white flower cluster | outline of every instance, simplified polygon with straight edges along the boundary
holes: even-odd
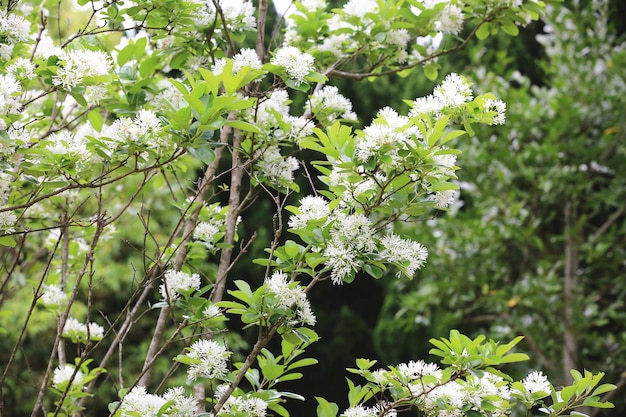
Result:
[[[67,90],[70,90],[75,87],[84,83],[89,82],[88,77],[108,76],[111,70],[112,63],[110,58],[104,51],[80,50],[72,50],[64,49],[58,56],[61,65],[56,76],[53,77],[53,83]]]
[[[227,361],[231,353],[224,345],[212,340],[201,339],[193,343],[189,348],[185,356],[193,360],[187,372],[189,379],[194,381],[200,378],[214,379],[217,378],[222,378],[228,373]]]
[[[262,63],[255,50],[248,48],[244,48],[232,58],[233,63],[232,66],[232,72],[235,76],[243,67],[250,67],[253,69],[259,69],[262,67]],[[221,74],[227,61],[223,58],[221,58],[216,60],[215,64],[212,66],[211,70],[215,75]]]
[[[13,74],[6,74],[4,75],[0,75],[0,116],[8,114],[14,114],[18,112],[21,106],[18,97],[22,90],[22,87]],[[6,125],[4,121],[1,122],[4,124],[4,129],[6,129]]]
[[[251,1],[245,0],[219,0],[219,5],[229,31],[239,31],[254,30],[256,26],[255,9]],[[213,25],[216,19],[222,19],[216,12],[215,6],[212,0],[187,0],[191,3],[199,7],[196,9],[197,15],[194,20],[195,25],[200,28],[205,28]],[[218,31],[224,29],[221,20],[215,26]]]
[[[508,401],[510,397],[510,392],[508,382],[496,375],[486,372],[480,376],[470,374],[464,378],[442,381],[443,373],[437,364],[420,360],[400,364],[393,370],[380,369],[373,372],[372,376],[375,382],[384,388],[394,386],[399,383],[408,387],[411,395],[424,415],[456,417],[463,415],[464,410],[481,411],[486,401],[491,403],[493,407],[490,415],[496,417],[508,415]]]
[[[13,48],[15,44],[28,40],[30,35],[30,23],[21,16],[10,13],[3,9],[4,10],[0,10],[0,59],[7,61],[11,59]]]
[[[353,271],[355,272],[363,265],[363,261],[359,258],[363,255],[374,253],[377,249],[374,234],[370,220],[364,214],[349,214],[339,213],[334,216],[331,233],[331,238],[323,252],[323,255],[328,258],[325,264],[331,268],[331,279],[334,284],[341,284]]]
[[[143,417],[155,417],[159,415],[166,415],[170,417],[191,417],[195,415],[196,404],[192,395],[186,396],[182,387],[175,387],[170,389],[161,396],[154,394],[147,393],[145,387],[141,386],[137,386],[125,395],[119,408],[120,417],[142,416]],[[165,414],[160,414],[159,411],[166,403],[172,401]]]
[[[254,397],[249,395],[245,396],[239,396],[231,395],[224,404],[219,413],[220,416],[235,416],[258,417],[265,417],[267,413],[267,402],[258,397]],[[215,396],[218,401],[225,395],[228,385],[222,384],[216,388]]]
[[[312,112],[321,124],[326,124],[330,125],[338,119],[356,121],[358,116],[352,111],[352,104],[349,100],[339,93],[338,87],[332,86],[325,86],[320,90],[314,92],[310,99],[310,107]]]
[[[400,238],[399,236],[393,234],[389,234],[380,239],[383,249],[380,253],[381,257],[388,262],[394,263],[400,266],[408,277],[412,277],[417,269],[420,269],[424,264],[428,256],[428,250],[421,244],[417,242]]]
[[[531,398],[535,393],[535,398],[539,397],[539,398],[547,396],[552,393],[552,387],[546,376],[540,371],[532,371],[521,381],[524,391],[513,389],[512,393],[527,401],[531,400]]]
[[[35,77],[35,73],[34,75],[35,65],[29,60],[21,57],[18,58],[11,64],[6,68],[8,74],[12,74],[18,79],[24,79],[29,80]]]
[[[396,111],[389,107],[385,107],[378,112],[377,117],[373,123],[365,128],[355,140],[356,154],[357,158],[361,161],[366,161],[371,157],[376,156],[386,145],[388,149],[384,152],[392,158],[392,165],[402,163],[402,159],[398,155],[398,151],[406,148],[414,136],[421,136],[419,129],[411,124],[408,117],[399,115]]]
[[[311,309],[310,303],[303,288],[298,284],[294,283],[290,283],[288,275],[281,271],[275,271],[265,282],[266,287],[268,292],[275,296],[277,302],[275,307],[289,309],[295,307],[297,318],[292,325],[299,323],[312,326],[316,323],[316,318]]]
[[[330,216],[330,208],[327,201],[322,196],[307,196],[300,200],[299,213],[298,213],[289,217],[288,223],[290,228],[297,229],[305,228],[310,221],[318,221],[326,219]]]
[[[286,90],[275,90],[265,99],[260,101],[255,109],[250,109],[244,113],[245,119],[251,123],[256,124],[263,133],[257,136],[266,142],[274,144],[280,141],[288,141],[298,143],[307,136],[312,135],[313,123],[301,116],[293,116],[289,114],[289,96]]]
[[[193,238],[202,242],[211,250],[215,249],[215,245],[224,231],[226,223],[226,216],[225,216],[227,209],[222,207],[217,203],[205,207],[201,213],[201,220],[193,231]]]
[[[179,297],[181,292],[185,292],[191,290],[198,290],[200,286],[200,278],[198,274],[191,274],[191,275],[181,271],[167,270],[163,277],[163,284],[160,285],[160,293],[163,300],[177,300]]]
[[[254,155],[259,159],[255,165],[255,170],[266,178],[268,182],[272,185],[283,187],[289,187],[294,180],[294,176],[293,172],[297,170],[299,166],[298,160],[294,157],[290,156],[285,157],[281,155],[279,146],[273,145],[258,151]]]
[[[96,323],[93,322],[89,323],[82,323],[74,318],[71,317],[66,320],[61,336],[70,338],[73,341],[77,343],[85,343],[89,340],[93,340],[96,341],[102,339],[104,335],[104,328]]]
[[[505,123],[506,117],[505,115],[506,111],[506,105],[503,101],[495,99],[487,99],[483,104],[483,111],[486,113],[494,113],[492,120],[489,124],[494,125],[501,125]]]
[[[314,71],[314,57],[308,53],[300,51],[297,47],[291,46],[286,46],[277,49],[271,61],[272,64],[279,66],[284,67],[286,72],[290,79],[292,79],[297,86],[305,82],[305,78],[310,72]]]
[[[440,117],[443,113],[444,109],[450,108],[451,109],[459,107],[473,99],[473,94],[469,83],[460,75],[453,73],[446,76],[440,85],[436,87],[431,95],[419,98],[414,101],[413,106],[409,114],[410,117],[434,116],[436,118]]]
[[[83,167],[89,166],[93,163],[96,162],[92,153],[87,147],[87,138],[83,135],[74,133],[66,130],[63,130],[56,133],[52,133],[46,140],[50,143],[46,147],[47,150],[56,155],[62,155],[69,159],[76,161],[79,166]]]
[[[158,151],[163,147],[168,146],[167,137],[162,134],[162,125],[157,115],[151,110],[142,109],[138,111],[134,119],[126,117],[122,117],[116,120],[109,126],[105,126],[102,131],[101,136],[112,140],[114,144],[122,146],[131,143],[143,144]]]
[[[47,285],[44,287],[44,291],[41,297],[41,300],[43,304],[49,307],[55,307],[64,306],[66,303],[68,298],[66,293],[59,286],[55,285]]]
[[[353,406],[349,408],[340,415],[340,417],[396,417],[398,412],[394,409],[389,407],[384,403],[379,403],[372,407],[366,407],[362,405]]]
[[[56,368],[54,371],[52,379],[52,386],[59,390],[64,390],[67,386],[71,379],[72,381],[71,386],[74,387],[79,386],[83,380],[84,376],[83,372],[79,370],[75,370],[75,366],[69,364],[65,364]]]

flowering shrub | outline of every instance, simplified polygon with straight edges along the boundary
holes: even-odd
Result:
[[[112,416],[177,416],[206,415],[239,416],[289,415],[286,402],[301,395],[279,390],[281,382],[302,378],[301,368],[315,364],[317,359],[302,357],[308,346],[320,339],[312,328],[317,321],[306,295],[324,280],[336,285],[352,282],[359,271],[379,279],[391,272],[410,280],[428,259],[425,246],[396,233],[394,225],[447,209],[455,201],[457,153],[452,141],[472,131],[471,124],[502,124],[506,106],[490,93],[476,96],[462,75],[448,74],[430,95],[410,101],[407,115],[385,106],[363,130],[350,127],[357,119],[349,100],[327,82],[333,77],[360,79],[422,69],[431,80],[438,76],[437,57],[458,50],[475,35],[481,39],[499,30],[516,35],[519,26],[537,18],[545,4],[537,0],[492,2],[352,0],[334,10],[324,1],[295,2],[285,13],[270,40],[265,38],[269,2],[176,0],[109,2],[77,0],[71,18],[39,1],[9,2],[0,15],[1,50],[0,118],[1,192],[0,223],[3,269],[1,302],[15,310],[19,328],[9,325],[13,346],[0,381],[2,391],[21,359],[17,354],[41,306],[50,322],[57,319],[47,343],[50,351],[48,366],[37,370],[37,391],[32,414],[73,415],[84,413],[93,395],[106,395],[102,387],[115,386],[119,397],[106,399]],[[577,374],[575,384],[558,391],[536,374],[516,383],[498,366],[527,358],[511,351],[519,339],[503,345],[480,338],[473,340],[452,331],[449,339],[432,341],[444,367],[414,362],[372,372],[373,361],[358,359],[356,372],[367,381],[363,387],[349,380],[349,407],[341,416],[392,415],[412,407],[427,415],[507,415],[518,401],[528,409],[541,404],[548,415],[560,415],[581,405],[604,407],[597,397],[613,387],[598,384],[602,375]],[[232,279],[229,273],[257,236],[238,235],[238,224],[255,199],[263,195],[276,205],[274,232],[263,244],[268,256],[255,260],[249,271],[264,280]],[[132,279],[116,277],[111,256],[120,228],[136,226],[139,218],[141,265],[123,271]],[[233,359],[226,319],[235,317],[259,331],[257,340],[242,362]],[[149,321],[150,333],[141,370],[125,367],[124,349],[132,344],[132,330]],[[103,285],[128,286],[124,305],[97,312],[93,306]],[[158,362],[172,346],[180,348],[159,386],[152,389]],[[340,413],[337,406],[319,397],[318,417],[333,417]],[[165,205],[173,207],[174,217],[153,220],[151,212]],[[186,387],[173,383],[179,364],[187,371]],[[295,91],[308,97],[302,109],[289,105]],[[117,355],[119,375],[100,378]],[[310,164],[300,157],[302,150],[315,152],[319,159]],[[15,301],[26,293],[31,301],[25,313]],[[299,177],[310,179],[312,191],[302,192]],[[269,350],[269,341],[280,338],[280,353]]]

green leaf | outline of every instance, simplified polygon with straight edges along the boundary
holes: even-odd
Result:
[[[423,70],[425,75],[429,80],[434,81],[438,78],[438,73],[439,65],[433,62],[431,62],[425,65],[424,64]]]
[[[101,131],[103,124],[103,119],[99,109],[95,109],[88,112],[87,117],[90,123],[95,130],[99,132]]]
[[[0,236],[0,246],[4,246],[13,248],[16,246],[16,242],[13,236],[8,236],[4,235],[6,236]]]
[[[314,365],[318,363],[318,360],[314,358],[304,358],[292,363],[288,365],[287,370],[291,370],[297,368],[309,366]]]
[[[334,403],[329,402],[325,399],[321,397],[315,397],[318,403],[318,406],[316,410],[317,413],[317,417],[336,417],[340,408]]]
[[[229,120],[224,124],[240,130],[254,133],[261,134],[262,130],[257,126],[253,124],[247,122],[235,120]]]

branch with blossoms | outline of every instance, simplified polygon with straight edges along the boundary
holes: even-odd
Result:
[[[275,49],[265,38],[270,2],[261,0],[256,10],[251,1],[181,0],[97,3],[79,0],[73,12],[87,23],[66,39],[35,23],[32,1],[0,12],[0,82],[0,250],[8,275],[3,280],[3,304],[17,315],[15,322],[0,321],[11,336],[10,356],[0,383],[0,394],[12,392],[8,378],[21,373],[18,356],[36,319],[48,324],[51,333],[49,361],[34,372],[38,385],[30,415],[81,415],[98,400],[108,403],[111,416],[186,416],[210,414],[223,417],[289,415],[285,403],[302,395],[283,390],[283,383],[305,377],[301,370],[318,362],[304,354],[320,338],[312,328],[317,320],[307,296],[318,284],[349,285],[361,272],[378,280],[392,275],[411,280],[426,263],[428,248],[397,233],[396,223],[427,218],[453,205],[457,188],[455,139],[473,133],[472,124],[498,125],[505,122],[505,104],[490,93],[475,96],[468,81],[457,73],[446,76],[431,94],[410,101],[407,115],[383,106],[370,124],[361,129],[351,127],[358,120],[351,103],[328,78],[348,75],[355,79],[423,68],[428,78],[437,78],[436,58],[461,48],[473,37],[483,38],[500,29],[511,34],[528,20],[536,19],[544,4],[536,1],[477,2],[471,6],[455,0],[437,2],[352,0],[332,10],[324,0],[298,1],[273,32],[282,43]],[[395,415],[398,410],[414,408],[427,415],[499,415],[512,407],[507,389],[511,379],[498,366],[526,358],[510,351],[519,340],[504,345],[451,333],[449,340],[433,342],[445,368],[417,367],[413,363],[370,373],[373,361],[357,360],[358,373],[368,381],[364,387],[349,381],[349,407],[341,416]],[[554,401],[549,412],[558,416],[581,402],[586,406],[608,406],[591,398],[612,388],[585,372],[565,406]],[[274,225],[269,237],[261,233],[248,236],[239,223],[248,221],[255,200],[272,200]],[[235,347],[238,335],[226,326],[230,318],[258,331],[251,351]],[[248,249],[263,236],[266,255],[252,261],[243,277],[232,277]],[[456,42],[466,20],[477,22],[469,37],[440,52],[438,40]],[[318,417],[337,417],[339,407],[319,398]],[[103,376],[118,353],[118,381]],[[20,265],[18,259],[42,248],[45,256]],[[300,190],[300,166],[312,189],[310,195]],[[538,401],[523,383],[512,388],[531,398],[532,408]],[[307,97],[299,109],[290,99],[295,91]],[[303,150],[317,155],[313,162],[302,159]],[[59,34],[70,31],[59,15]],[[32,299],[24,313],[18,300]],[[115,293],[120,303],[101,302]],[[40,277],[23,284],[19,276]],[[184,385],[177,370],[187,369]],[[98,323],[98,311],[107,328]]]

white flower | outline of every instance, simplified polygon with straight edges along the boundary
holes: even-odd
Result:
[[[9,231],[13,230],[9,227],[15,225],[17,218],[15,214],[9,211],[3,211],[5,212],[0,212],[0,230],[5,229]],[[5,208],[1,206],[0,206],[0,208]]]
[[[30,60],[21,57],[16,59],[14,63],[10,65],[6,68],[7,72],[8,73],[13,75],[17,78],[24,79],[30,79],[34,78],[35,74],[34,73],[35,67]]]
[[[547,394],[551,393],[551,386],[546,376],[540,371],[532,371],[527,377],[522,380],[522,383],[526,389],[530,394],[537,392],[543,392]]]
[[[28,40],[30,36],[30,23],[21,16],[13,14],[9,14],[4,10],[0,10],[0,38],[3,42],[11,45]]]
[[[330,215],[330,209],[327,201],[323,197],[317,196],[307,196],[300,200],[299,214],[293,215],[289,218],[289,227],[296,229],[303,228],[311,221],[320,220],[326,218]]]
[[[193,235],[194,240],[200,240],[208,244],[213,249],[213,241],[215,237],[221,230],[222,222],[218,224],[211,222],[200,222],[194,230]]]
[[[219,317],[223,316],[223,313],[220,308],[215,305],[212,304],[208,306],[203,310],[203,315],[208,319]]]
[[[483,112],[494,112],[496,113],[493,118],[490,124],[495,125],[501,125],[505,123],[506,104],[502,100],[487,99],[483,105]]]
[[[163,399],[166,401],[173,401],[173,404],[170,406],[166,415],[169,417],[191,417],[195,415],[197,405],[193,395],[185,395],[184,388],[179,386],[168,389],[163,395]]]
[[[55,285],[46,285],[44,288],[44,292],[42,295],[41,300],[45,305],[50,306],[62,306],[66,303],[67,299],[67,295],[59,286]]]
[[[75,366],[69,364],[65,364],[56,368],[53,374],[52,383],[53,387],[59,390],[64,390],[67,386],[71,378],[72,380],[72,386],[74,387],[80,385],[85,375],[78,369],[74,375],[75,370]],[[71,376],[74,376],[73,380]]]
[[[278,49],[271,61],[272,64],[284,67],[287,74],[294,81],[297,86],[304,82],[307,75],[314,70],[313,64],[314,62],[314,57],[308,53],[302,52],[297,48],[293,46],[287,46]]]
[[[428,256],[428,251],[423,245],[417,242],[403,239],[398,236],[393,234],[389,234],[381,239],[381,243],[384,249],[380,252],[380,256],[389,262],[397,263],[402,266],[407,276],[412,277],[417,269],[420,269],[424,264]]]
[[[242,415],[246,417],[266,417],[268,403],[258,397],[246,396],[239,396],[231,395],[225,402],[219,415]],[[218,386],[215,392],[215,396],[218,401],[223,397],[229,385],[224,384],[219,386]]]
[[[195,342],[189,347],[186,356],[194,360],[195,363],[191,364],[187,372],[190,379],[194,381],[201,377],[210,379],[221,378],[225,376],[228,372],[227,361],[231,353],[224,345],[212,340],[206,340],[202,339]]]
[[[402,363],[397,366],[397,370],[402,376],[404,378],[409,381],[414,380],[418,380],[423,377],[429,375],[434,376],[438,379],[442,376],[442,372],[438,365],[434,363],[429,363],[422,360],[416,361],[411,361],[407,363]]]
[[[472,98],[472,91],[468,82],[462,77],[455,73],[451,73],[445,78],[439,86],[435,87],[433,94],[435,97],[439,98],[445,107],[457,107],[471,100]]]
[[[360,264],[356,259],[356,255],[355,250],[346,243],[338,239],[333,239],[324,250],[323,255],[328,258],[325,264],[331,268],[331,281],[335,284],[342,284],[346,277],[359,268]]]
[[[63,49],[58,57],[61,65],[58,71],[57,75],[53,77],[54,84],[69,90],[83,83],[87,77],[104,76],[109,75],[111,68],[111,61],[108,55],[102,51],[80,50],[71,50]]]
[[[76,319],[71,317],[67,319],[62,332],[62,336],[68,337],[73,341],[79,343],[84,343],[90,340],[99,340],[103,338],[104,334],[104,328],[96,323],[91,322],[87,324],[81,323]]]
[[[270,146],[264,150],[257,151],[256,155],[259,159],[255,167],[258,172],[259,172],[268,179],[270,183],[284,187],[288,187],[292,183],[294,178],[293,173],[299,166],[297,159],[291,156],[283,157],[280,153],[279,146]]]
[[[318,119],[323,123],[332,124],[336,119],[356,120],[356,116],[352,110],[352,102],[339,93],[338,87],[332,86],[325,86],[320,90],[314,92],[310,99],[310,107]]]
[[[160,286],[160,291],[161,295],[164,300],[177,300],[181,292],[192,290],[190,289],[198,290],[200,286],[200,279],[199,275],[194,273],[190,275],[181,271],[168,270],[164,275],[163,280],[164,283]]]
[[[46,149],[54,154],[63,155],[69,158],[74,159],[82,166],[86,166],[91,164],[93,159],[93,154],[87,149],[85,137],[73,134],[72,132],[66,131],[62,131],[50,134],[47,140],[51,142],[46,147]]]
[[[378,5],[376,0],[349,0],[343,7],[343,11],[348,15],[357,17],[362,18],[368,13],[374,13],[378,9]]]
[[[464,399],[463,387],[456,381],[450,381],[445,384],[437,386],[431,390],[425,392],[424,407],[428,415],[437,415],[443,417],[457,417],[461,416]]]
[[[434,175],[438,176],[442,176],[455,177],[454,170],[456,165],[457,155],[453,154],[439,154],[432,157],[434,164],[438,167],[438,172]]]
[[[447,208],[457,200],[459,194],[460,194],[458,190],[448,190],[438,191],[430,195],[429,199],[435,202],[435,207],[441,209]]]
[[[159,410],[167,401],[163,398],[154,394],[148,394],[144,386],[136,386],[124,397],[120,406],[120,413],[121,417],[130,417],[139,415],[143,417],[157,417]]]
[[[452,4],[447,4],[435,18],[435,29],[440,32],[446,34],[452,34],[456,35],[462,30],[464,19],[463,13],[461,8]]]
[[[275,271],[270,278],[266,279],[265,284],[269,293],[273,294],[277,300],[277,307],[289,309],[295,307],[299,322],[311,326],[315,324],[316,318],[311,309],[309,300],[306,298],[306,294],[303,287],[294,283],[290,283],[287,275],[281,271]]]
[[[22,87],[13,74],[7,74],[5,75],[0,75],[0,115],[17,113],[21,106],[16,96],[22,91]]]
[[[262,63],[254,49],[244,48],[237,54],[233,58],[233,65],[232,69],[234,74],[238,73],[243,67],[250,67],[254,69],[261,69]]]

